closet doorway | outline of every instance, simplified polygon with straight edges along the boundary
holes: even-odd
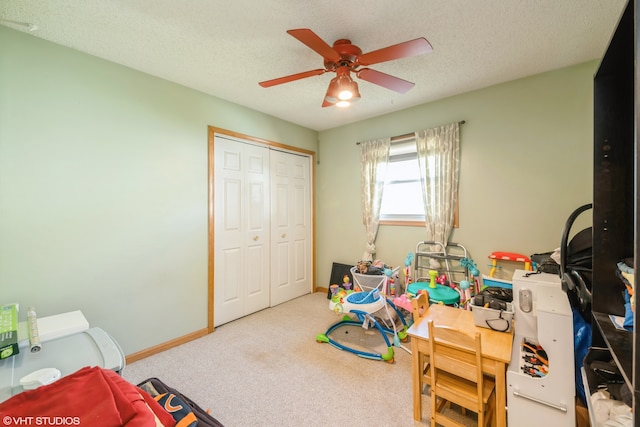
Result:
[[[209,330],[233,320],[306,294],[313,291],[314,263],[313,169],[315,153],[216,128],[209,127]]]

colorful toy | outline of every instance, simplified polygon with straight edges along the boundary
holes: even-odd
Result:
[[[494,252],[488,257],[492,260],[491,267],[492,267],[489,273],[489,277],[493,278],[495,274],[496,269],[499,268],[497,264],[499,260],[507,261],[520,262],[524,262],[524,270],[531,271],[531,262],[530,258],[524,255],[510,252]]]
[[[392,301],[384,296],[380,289],[385,285],[381,280],[378,285],[370,290],[357,292],[342,290],[332,297],[328,307],[333,311],[343,315],[342,319],[328,328],[326,333],[316,335],[316,341],[320,343],[328,343],[335,347],[355,354],[361,357],[386,361],[390,363],[394,362],[394,346],[402,347],[400,342],[408,339],[407,332],[408,326],[404,316]],[[381,335],[387,347],[387,353],[374,353],[350,347],[331,338],[330,334],[336,329],[348,325],[357,325],[365,328],[374,327]],[[384,327],[372,314],[377,312],[386,313],[391,327]],[[399,331],[389,309],[390,307],[402,321],[403,327]],[[393,336],[393,345],[387,336]],[[355,315],[354,319],[349,315]]]
[[[472,278],[473,279],[474,287],[472,294],[477,295],[480,291],[480,284],[479,282],[480,272],[475,263],[471,258],[464,258],[460,260],[461,266],[467,270]]]
[[[351,283],[348,275],[344,275],[343,279],[343,283],[344,289],[349,290],[351,290],[352,285]]]
[[[480,275],[480,273],[475,263],[472,259],[468,258],[464,258],[460,260],[460,263],[462,267],[467,269],[472,277],[476,277]]]
[[[407,288],[409,285],[413,280],[411,276],[411,265],[413,261],[415,255],[411,252],[409,252],[405,260],[404,265],[405,288]]]
[[[460,291],[455,287],[450,287],[450,286],[437,283],[438,271],[434,270],[428,270],[429,278],[429,283],[423,282],[413,282],[408,288],[408,293],[412,295],[418,295],[421,290],[425,290],[428,291],[430,302],[448,305],[457,305],[460,301]]]
[[[482,277],[482,289],[489,287],[498,287],[503,288],[512,289],[513,284],[511,281],[507,280],[490,277],[483,274]]]
[[[466,280],[462,280],[459,285],[461,290],[461,298],[460,305],[464,308],[468,310],[471,310],[471,299],[470,286],[470,282]]]
[[[396,293],[395,292],[395,281],[393,277],[393,270],[392,270],[388,268],[384,268],[384,273],[386,277],[385,294],[391,297],[395,297]]]
[[[429,274],[430,281],[429,282],[429,288],[432,289],[436,289],[437,287],[437,280],[436,280],[438,272],[435,270],[429,270],[428,274]]]
[[[342,289],[339,288],[338,292],[333,295],[332,294],[331,302],[334,304],[340,304],[341,307],[344,302],[345,298],[350,294],[354,292],[350,290],[349,291]],[[335,307],[332,307],[336,312]]]
[[[412,311],[412,304],[409,295],[405,294],[401,295],[402,296],[396,297],[393,301],[393,302],[396,306],[406,310],[410,312]]]

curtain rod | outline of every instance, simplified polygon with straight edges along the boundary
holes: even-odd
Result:
[[[407,138],[413,137],[415,136],[415,132],[413,133],[409,133],[401,135],[391,137],[391,142],[397,141],[402,139]],[[464,120],[462,120],[457,123],[460,125],[464,124],[467,122]],[[360,142],[356,142],[356,145],[360,145],[362,143]]]

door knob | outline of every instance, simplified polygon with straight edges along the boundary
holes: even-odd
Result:
[[[286,233],[283,233],[281,237],[284,239],[285,237],[286,239]]]
[[[254,236],[253,240],[256,241],[260,240],[259,239],[259,237],[258,236]]]

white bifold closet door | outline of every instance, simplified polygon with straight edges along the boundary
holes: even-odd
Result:
[[[312,243],[310,157],[271,149],[266,146],[244,142],[216,135],[214,141],[214,327],[260,310],[311,292],[312,288],[311,271],[311,247]]]
[[[311,210],[310,173],[310,157],[272,150],[270,151],[271,177],[271,301],[272,306],[309,293],[312,287],[311,272]]]
[[[242,143],[215,136],[214,192],[214,327],[270,306],[270,195],[269,150],[265,147]]]

